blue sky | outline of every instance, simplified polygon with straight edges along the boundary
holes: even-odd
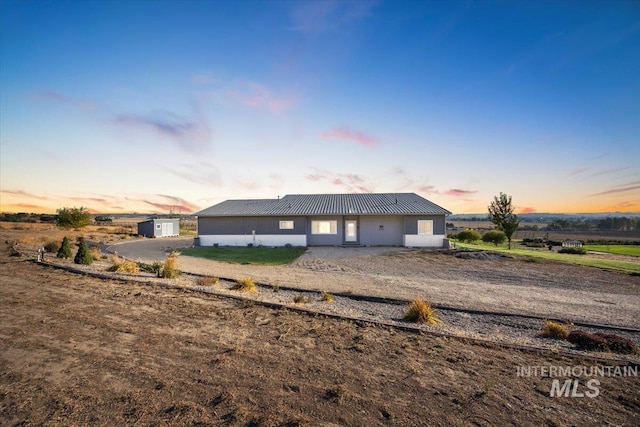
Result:
[[[85,206],[96,212],[191,212],[229,198],[267,198],[300,193],[415,192],[456,213],[484,212],[495,194],[509,193],[520,212],[573,212],[640,211],[640,1],[448,1],[154,1],[0,1],[0,211],[51,211],[64,206]]]

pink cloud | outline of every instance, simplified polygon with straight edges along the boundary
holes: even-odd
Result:
[[[325,139],[331,139],[344,140],[354,142],[360,145],[368,147],[372,147],[378,144],[378,139],[361,132],[353,130],[346,126],[339,126],[331,129],[320,134],[320,136]]]
[[[445,195],[454,196],[463,196],[471,194],[477,193],[477,191],[470,190],[456,189],[450,189],[444,193]]]
[[[536,209],[532,207],[522,207],[524,208],[520,208],[520,214],[526,214],[535,213],[536,211]]]
[[[294,107],[296,103],[296,99],[294,96],[277,94],[271,89],[263,84],[252,82],[244,82],[236,84],[227,90],[227,96],[238,104],[248,107],[268,111],[274,113],[280,113]]]

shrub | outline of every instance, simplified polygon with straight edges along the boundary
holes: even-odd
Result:
[[[477,241],[481,239],[481,236],[479,232],[475,230],[469,229],[461,231],[457,235],[457,239],[463,242],[471,243]]]
[[[18,245],[18,241],[14,241],[16,240],[8,242],[8,246],[7,251],[8,249],[9,256],[14,257],[20,257],[21,255],[21,253],[17,250],[16,246]]]
[[[575,344],[578,348],[586,350],[603,351],[607,351],[609,348],[605,339],[578,329],[577,331],[573,331],[568,335],[567,339],[570,343]]]
[[[248,243],[247,246],[249,248],[253,248],[254,247],[253,243]]]
[[[594,336],[601,338],[605,340],[610,350],[617,353],[624,354],[633,354],[637,351],[637,347],[635,343],[628,339],[615,334],[611,334],[595,333]]]
[[[565,340],[569,335],[569,331],[566,326],[559,323],[553,321],[547,320],[543,329],[540,333],[540,336],[557,339]]]
[[[211,286],[218,285],[219,283],[219,278],[215,277],[198,277],[196,280],[196,284],[199,286]]]
[[[45,251],[51,253],[57,253],[60,248],[60,245],[55,241],[48,241],[44,246]]]
[[[116,272],[121,273],[127,273],[136,274],[140,272],[140,268],[137,263],[133,262],[134,261],[127,260],[116,255],[111,257],[112,266],[108,268],[108,271]]]
[[[436,317],[436,310],[427,302],[426,302],[421,298],[417,298],[410,303],[406,312],[403,317],[403,320],[418,323],[425,323],[435,325],[442,322]]]
[[[80,245],[78,250],[74,258],[74,262],[77,264],[90,265],[93,263],[93,258],[85,241],[82,237],[80,240]]]
[[[90,247],[90,252],[94,260],[99,260],[103,258],[104,257],[99,247],[94,245]]]
[[[60,247],[57,252],[57,257],[60,258],[70,258],[72,257],[72,253],[69,241],[67,237],[65,236]]]
[[[152,264],[142,264],[142,263],[139,265],[141,270],[148,273],[152,273],[156,275],[158,277],[162,277],[163,267],[163,262],[159,261],[153,261]]]
[[[321,300],[325,302],[333,302],[334,298],[332,294],[325,292],[323,292]]]
[[[307,298],[302,294],[297,294],[293,299],[294,303],[308,303],[310,302],[308,298]]]
[[[257,293],[257,287],[255,283],[251,278],[248,277],[246,278],[236,280],[236,283],[230,288],[233,290],[237,290],[243,292]]]
[[[507,240],[507,236],[503,231],[497,230],[491,230],[487,232],[482,236],[482,241],[486,243],[492,243],[496,246],[503,243]]]
[[[288,243],[287,243],[283,246],[286,248],[292,248],[292,244]]]
[[[586,250],[583,248],[563,247],[562,249],[558,250],[558,253],[562,253],[573,254],[583,255],[586,254]]]
[[[91,223],[91,216],[88,210],[83,207],[77,208],[62,208],[57,210],[56,221],[56,225],[66,228],[81,228],[86,226]]]
[[[172,279],[177,277],[181,274],[177,268],[177,259],[179,255],[179,252],[174,251],[169,254],[165,260],[160,276],[163,278]]]

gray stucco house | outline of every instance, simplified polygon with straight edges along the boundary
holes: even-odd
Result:
[[[179,218],[163,218],[161,219],[152,219],[138,223],[138,235],[149,237],[170,237],[179,236]]]
[[[227,200],[196,213],[198,225],[196,244],[200,246],[224,245],[235,246],[257,245],[270,246],[283,246],[287,244],[294,246],[338,246],[345,245],[427,247],[443,247],[445,240],[445,218],[451,212],[414,193],[393,193],[367,194],[334,194],[288,195],[280,199]]]

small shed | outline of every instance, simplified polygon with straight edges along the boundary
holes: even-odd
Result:
[[[154,238],[179,236],[179,218],[164,218],[162,219],[152,219],[138,223],[138,235],[146,237],[150,237]]]
[[[562,242],[562,247],[565,248],[582,248],[583,244],[582,241],[576,240],[566,240]]]

